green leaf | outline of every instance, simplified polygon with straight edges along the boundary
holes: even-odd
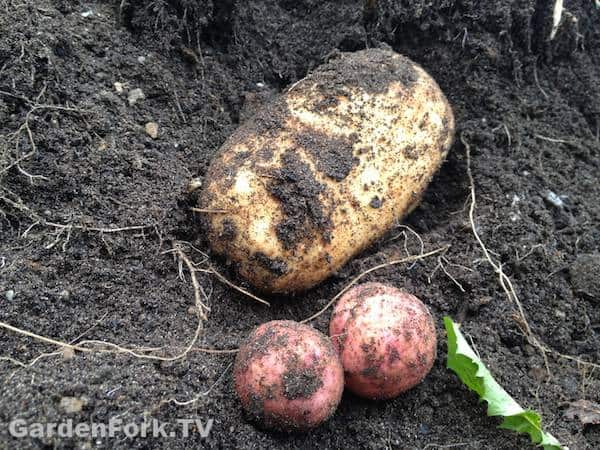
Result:
[[[444,322],[448,338],[448,346],[447,367],[453,370],[465,385],[478,394],[481,400],[486,401],[488,405],[487,416],[501,416],[503,420],[499,427],[501,428],[529,434],[533,443],[540,445],[546,450],[564,450],[558,440],[548,433],[543,432],[541,424],[541,418],[537,412],[523,409],[495,380],[484,364],[469,345],[459,329],[459,325],[453,322],[450,317],[444,317]]]

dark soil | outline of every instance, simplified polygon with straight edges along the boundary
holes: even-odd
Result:
[[[203,176],[213,155],[236,127],[258,104],[302,77],[337,51],[352,51],[385,43],[425,67],[442,87],[454,109],[459,133],[470,144],[477,197],[477,230],[514,283],[533,333],[554,351],[600,362],[600,308],[598,282],[600,242],[600,11],[592,0],[568,0],[558,33],[550,42],[551,2],[530,0],[491,1],[457,0],[284,1],[136,0],[94,3],[75,0],[7,0],[0,9],[0,321],[62,341],[97,339],[128,346],[161,347],[164,356],[181,352],[193,336],[197,317],[187,311],[194,301],[188,274],[181,280],[171,249],[175,240],[189,241],[200,250],[208,249],[185,188],[189,179]],[[332,420],[307,434],[279,434],[260,430],[245,420],[233,390],[230,365],[234,357],[193,351],[175,363],[140,359],[126,354],[75,352],[74,358],[52,354],[23,369],[7,356],[26,363],[58,348],[8,331],[1,331],[0,448],[400,448],[530,449],[527,439],[495,427],[499,424],[445,366],[442,315],[450,315],[462,323],[481,356],[501,384],[523,405],[541,411],[547,429],[572,449],[600,449],[600,428],[566,418],[566,404],[583,398],[600,402],[600,372],[549,353],[549,375],[541,355],[523,336],[515,305],[507,300],[474,238],[468,220],[469,182],[464,148],[459,139],[428,189],[421,205],[404,221],[423,238],[427,250],[450,244],[444,273],[435,257],[370,273],[364,280],[387,282],[413,293],[431,307],[439,333],[438,359],[425,382],[395,400],[375,403],[346,394]],[[211,312],[197,347],[236,348],[254,326],[271,319],[303,319],[317,311],[361,270],[420,249],[415,236],[399,227],[322,285],[296,298],[275,298],[268,309],[202,272],[198,278],[210,299]],[[179,418],[214,418],[210,437],[139,438],[9,438],[8,422],[18,417],[33,422],[107,422],[113,415],[138,424],[153,418],[173,423]],[[191,406],[160,404],[165,399],[188,400],[211,389]],[[66,413],[64,397],[80,398],[81,412]],[[159,124],[156,140],[143,130],[148,121]],[[323,314],[313,324],[325,332],[330,314]],[[127,96],[141,88],[145,97],[130,105]],[[221,261],[210,258],[225,275],[234,275]],[[96,228],[147,227],[108,233]],[[189,256],[200,263],[203,256],[190,250]]]

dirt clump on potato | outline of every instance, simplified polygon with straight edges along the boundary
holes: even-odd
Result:
[[[326,187],[315,179],[313,172],[307,164],[299,158],[293,150],[287,150],[282,157],[282,165],[280,169],[274,169],[270,174],[272,178],[266,189],[276,198],[280,200],[283,211],[283,218],[276,226],[276,234],[285,249],[292,249],[299,242],[303,240],[312,229],[319,230],[323,236],[328,236],[328,228],[332,225],[329,216],[320,200],[320,195],[326,195]]]
[[[347,138],[333,138],[322,133],[314,131],[310,132],[301,132],[295,138],[296,143],[311,154],[316,162],[316,168],[330,178],[340,182],[347,177],[354,165],[358,164],[359,160],[353,156],[353,148],[356,138],[354,135]]]
[[[247,118],[223,145],[208,170],[199,206],[205,213],[204,220],[209,242],[214,252],[225,256],[252,285],[260,290],[273,293],[289,293],[308,289],[338,270],[352,257],[379,238],[417,205],[425,189],[442,163],[453,141],[454,121],[452,110],[436,82],[419,66],[407,58],[387,49],[369,49],[351,53],[340,53],[279,95],[253,116]],[[229,232],[231,221],[238,232],[231,240]]]

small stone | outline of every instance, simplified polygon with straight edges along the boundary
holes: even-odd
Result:
[[[85,18],[89,17],[93,15],[93,11],[92,10],[88,10],[83,12],[82,11],[81,16]]]
[[[87,402],[84,398],[70,397],[63,397],[60,402],[60,407],[68,414],[81,412],[83,408]]]
[[[426,435],[430,433],[430,429],[427,425],[422,423],[422,424],[419,425],[419,429],[418,430],[419,434],[421,434]]]
[[[15,295],[15,291],[13,290],[9,290],[5,292],[5,296],[6,300],[11,301],[14,299]]]
[[[124,90],[123,84],[120,82],[115,82],[113,85],[115,89],[115,90],[118,94],[122,94]]]
[[[188,182],[187,187],[187,193],[191,193],[202,187],[202,179],[200,178],[194,178]]]
[[[153,139],[156,139],[158,136],[158,124],[155,122],[147,122],[145,126],[145,130],[148,135]]]
[[[563,200],[564,196],[560,196],[555,193],[551,191],[547,191],[545,195],[545,199],[554,206],[558,208],[563,208],[564,204]]]
[[[566,316],[565,312],[559,310],[555,310],[555,315],[557,318],[564,319]]]
[[[69,300],[71,298],[71,294],[70,291],[66,290],[62,290],[59,294],[59,299],[65,301]]]
[[[144,56],[139,56],[137,59],[137,60],[140,64],[144,64],[146,60],[146,57]]]
[[[62,352],[62,356],[64,360],[69,360],[73,359],[75,355],[75,351],[71,348],[70,347],[66,347]]]
[[[141,88],[137,88],[130,91],[129,92],[128,97],[128,101],[130,105],[131,106],[135,105],[139,100],[141,100],[145,99],[145,96]]]
[[[189,315],[194,315],[194,317],[197,313],[197,307],[193,306],[190,306],[187,311]]]

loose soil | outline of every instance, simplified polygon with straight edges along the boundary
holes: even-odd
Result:
[[[130,347],[160,347],[153,353],[165,356],[181,353],[192,339],[197,322],[189,273],[181,275],[171,247],[182,240],[207,253],[208,246],[186,185],[191,178],[202,178],[214,153],[245,117],[335,53],[386,44],[425,67],[442,87],[454,109],[459,133],[470,146],[477,201],[475,216],[478,233],[514,283],[532,333],[551,349],[547,369],[541,353],[525,339],[516,306],[506,298],[472,233],[468,217],[470,195],[465,148],[459,138],[417,209],[403,223],[420,235],[427,251],[448,244],[446,255],[372,272],[363,280],[391,283],[416,295],[431,307],[439,333],[438,359],[424,383],[392,401],[370,402],[346,393],[333,419],[307,434],[281,434],[260,430],[244,419],[231,379],[232,354],[206,354],[198,348],[233,349],[260,323],[274,319],[304,319],[317,311],[356,275],[375,265],[421,250],[416,236],[400,225],[320,286],[296,298],[271,298],[272,307],[261,305],[207,273],[197,273],[211,309],[199,341],[185,357],[171,362],[137,358],[126,353],[69,352],[33,359],[58,347],[6,330],[0,331],[0,448],[367,448],[423,449],[428,448],[503,449],[532,448],[526,438],[495,428],[499,424],[445,366],[443,315],[455,317],[499,382],[523,405],[541,411],[546,428],[571,449],[600,449],[600,428],[564,417],[568,403],[581,399],[600,402],[600,371],[557,356],[557,352],[599,363],[600,359],[600,225],[600,10],[592,0],[568,0],[555,38],[550,40],[553,2],[528,0],[483,3],[471,0],[274,1],[146,0],[91,2],[75,0],[3,0],[0,15],[0,321],[61,341],[103,340]],[[36,437],[18,439],[8,436],[8,423],[16,417],[33,422],[107,422],[113,415],[137,424],[153,419],[173,423],[179,418],[215,419],[210,437],[128,438],[121,434],[111,439]],[[209,255],[211,264],[237,284],[248,289],[225,262]],[[325,332],[329,311],[311,323]],[[188,256],[200,264],[204,256],[187,245]],[[146,131],[148,122],[159,124],[156,139]],[[187,401],[203,393],[194,404],[179,406],[167,400]]]

